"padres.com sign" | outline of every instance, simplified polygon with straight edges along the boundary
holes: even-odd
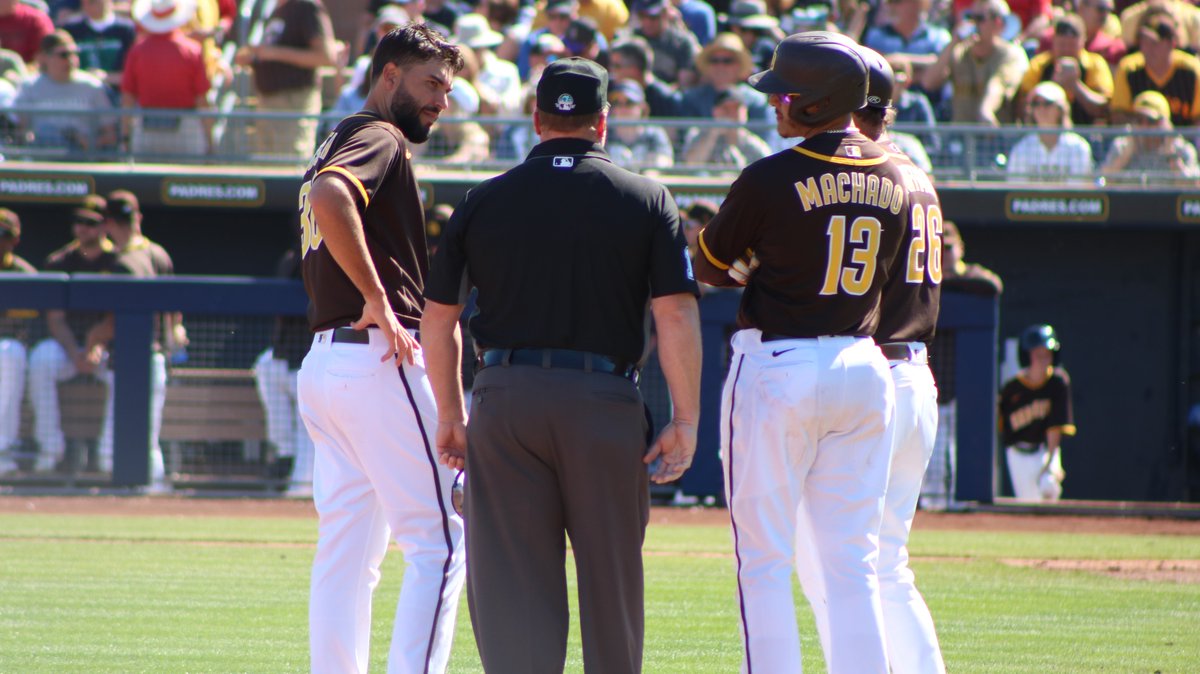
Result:
[[[163,204],[174,206],[191,206],[240,207],[250,208],[260,206],[264,203],[266,190],[263,181],[255,179],[217,178],[172,178],[163,179],[161,190]]]
[[[1005,209],[1007,218],[1012,221],[1037,221],[1042,222],[1067,221],[1102,222],[1109,219],[1109,195],[1101,194],[1021,192],[1007,194],[1005,200]]]

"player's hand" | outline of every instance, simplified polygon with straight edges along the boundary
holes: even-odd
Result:
[[[397,367],[401,367],[406,360],[410,365],[415,363],[414,353],[420,349],[419,344],[399,323],[385,298],[369,299],[364,306],[363,313],[360,319],[350,326],[358,331],[373,326],[377,327],[382,331],[386,343],[391,347],[381,359],[384,363],[390,358],[394,358]]]
[[[461,421],[439,421],[435,435],[435,442],[438,453],[438,462],[454,470],[464,470],[466,465],[467,440],[465,423]]]
[[[648,466],[661,456],[662,460],[657,470],[649,478],[656,483],[663,484],[679,479],[692,463],[697,441],[697,428],[694,423],[678,420],[674,420],[666,426],[652,445],[643,460]]]

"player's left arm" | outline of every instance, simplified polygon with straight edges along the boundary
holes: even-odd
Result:
[[[421,323],[421,343],[425,358],[425,366],[438,410],[438,422],[435,438],[440,463],[457,470],[465,469],[466,453],[466,416],[461,377],[461,335],[459,320],[463,310],[463,304],[449,305],[427,299]]]

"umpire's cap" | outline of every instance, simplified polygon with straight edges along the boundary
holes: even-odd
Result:
[[[1030,352],[1037,347],[1046,347],[1053,355],[1054,361],[1057,365],[1061,344],[1057,337],[1055,329],[1047,324],[1038,324],[1027,327],[1021,334],[1019,340],[1018,358],[1021,365],[1027,367],[1030,363]]]
[[[747,81],[757,90],[769,94],[792,94],[792,116],[805,124],[820,124],[862,108],[867,103],[868,67],[854,42],[843,36],[825,31],[810,31],[789,36],[776,47],[769,70],[752,75]],[[814,105],[820,106],[812,114],[806,113],[805,109]]]
[[[603,110],[606,104],[608,81],[608,71],[592,60],[579,57],[571,57],[554,61],[546,67],[537,85],[536,98],[538,110],[555,115],[572,116],[595,114]]]

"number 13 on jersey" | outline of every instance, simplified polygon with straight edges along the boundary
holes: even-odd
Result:
[[[878,219],[866,216],[857,217],[847,226],[847,216],[836,215],[830,218],[827,232],[829,248],[827,268],[820,294],[825,296],[843,293],[859,297],[871,288],[877,270],[877,259],[883,227]],[[905,281],[914,284],[924,283],[926,277],[933,286],[942,282],[941,258],[943,222],[940,207],[936,204],[913,204],[910,220],[912,234],[907,251]],[[845,260],[846,248],[850,249],[849,260]]]

